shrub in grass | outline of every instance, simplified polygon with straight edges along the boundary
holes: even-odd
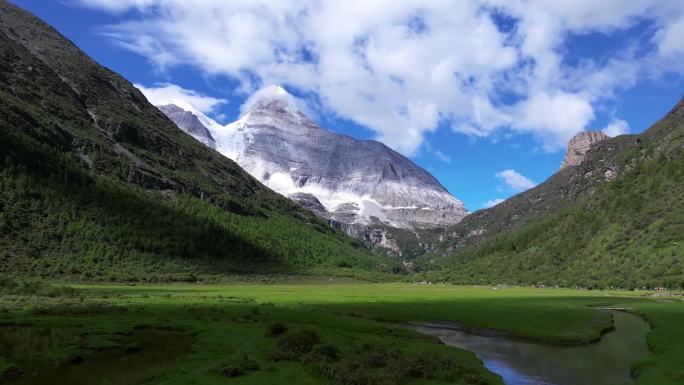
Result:
[[[416,379],[432,379],[435,377],[436,365],[437,367],[439,357],[432,354],[419,353],[412,355],[402,355],[390,363],[390,369],[392,372],[399,373],[401,377]]]
[[[386,367],[389,360],[395,361],[401,357],[401,352],[397,350],[389,352],[383,347],[366,343],[354,352],[360,361],[361,359],[365,365],[371,368],[377,368]]]
[[[256,371],[260,369],[259,363],[252,359],[246,354],[243,356],[241,361],[236,364],[227,365],[214,369],[213,371],[221,375],[229,377],[238,377],[244,375],[249,372]]]
[[[424,352],[416,353],[405,353],[398,349],[387,349],[381,346],[365,344],[340,357],[337,347],[321,344],[302,356],[302,362],[311,367],[320,375],[329,379],[333,385],[399,385],[418,380],[439,380],[450,383],[463,381],[470,385],[483,385],[488,382],[472,369],[466,368],[453,358],[433,353]]]
[[[128,309],[121,306],[115,306],[104,302],[86,301],[86,302],[66,300],[58,300],[60,301],[41,302],[33,306],[31,310],[33,314],[38,315],[84,315],[110,313],[125,313]]]
[[[319,373],[330,379],[333,385],[398,385],[406,383],[405,379],[396,373],[386,370],[372,370],[365,366],[363,361],[358,360],[358,356],[351,356],[341,360],[337,363],[327,365],[325,370],[319,370]]]
[[[334,363],[340,359],[340,351],[336,346],[327,344],[315,347],[312,351],[302,355],[301,361],[305,364],[313,367],[320,374],[329,377],[329,373],[330,368],[328,364]]]
[[[318,331],[311,329],[305,329],[285,334],[281,336],[278,341],[278,351],[271,354],[271,360],[299,360],[305,354],[311,351],[314,346],[319,342],[320,338]]]
[[[251,371],[255,371],[260,369],[259,363],[252,359],[246,354],[244,354],[242,360],[239,364],[239,366],[242,370],[246,372]]]
[[[335,361],[339,360],[340,354],[340,350],[336,346],[328,344],[318,346],[314,349],[312,353],[324,358],[324,360],[329,361]]]
[[[223,367],[214,369],[214,372],[221,375],[228,377],[237,377],[241,376],[245,374],[245,372],[237,366],[225,366],[227,367]]]
[[[81,293],[72,287],[52,285],[40,279],[33,279],[15,278],[8,276],[2,276],[0,279],[0,293],[10,295],[17,295],[40,296],[55,298],[58,297],[70,297],[70,298],[79,296]]]
[[[267,335],[272,336],[279,336],[287,332],[288,329],[286,324],[281,322],[275,322],[270,325],[269,328]]]
[[[372,384],[372,377],[368,370],[358,365],[352,361],[343,361],[335,367],[334,373],[332,378],[334,385],[368,385]]]
[[[318,370],[332,380],[332,383],[338,385],[365,385],[370,383],[371,379],[370,373],[367,367],[364,366],[361,361],[355,359],[355,357],[347,357],[334,364],[330,365],[322,370]]]

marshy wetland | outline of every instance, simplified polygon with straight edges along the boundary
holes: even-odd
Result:
[[[684,376],[684,329],[684,302],[676,295],[653,298],[649,292],[614,292],[556,289],[469,287],[443,285],[310,283],[306,284],[164,285],[72,285],[69,289],[40,291],[27,295],[16,290],[2,294],[0,321],[0,382],[10,384],[267,384],[526,384],[517,375],[545,379],[548,384],[575,384],[588,369],[597,384],[680,384]],[[406,323],[428,323],[448,320],[466,329],[460,331],[442,328],[406,329]],[[629,308],[631,313],[596,310],[599,306]],[[493,334],[485,338],[462,331],[487,330]]]

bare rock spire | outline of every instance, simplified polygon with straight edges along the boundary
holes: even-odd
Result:
[[[577,134],[570,139],[564,158],[559,169],[563,169],[569,166],[575,166],[580,164],[583,162],[586,152],[596,143],[597,143],[610,137],[599,131],[585,131]]]

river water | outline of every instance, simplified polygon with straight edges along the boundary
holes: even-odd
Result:
[[[633,380],[630,374],[631,364],[649,354],[645,336],[650,329],[649,325],[639,317],[623,311],[611,311],[614,321],[615,330],[605,334],[598,343],[580,346],[548,345],[500,337],[480,336],[442,327],[422,325],[410,327],[420,332],[438,337],[445,344],[474,352],[484,363],[485,367],[501,376],[507,385],[632,385]]]

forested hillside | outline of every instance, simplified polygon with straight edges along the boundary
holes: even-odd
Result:
[[[3,1],[0,7],[0,272],[5,273],[92,279],[183,279],[194,274],[223,274],[236,272],[303,273],[361,268],[374,271],[388,266],[363,247],[294,203],[265,188],[229,160],[183,133],[126,80],[96,63],[49,26],[24,11]]]
[[[482,283],[537,284],[590,287],[684,287],[684,99],[667,116],[640,135],[626,135],[607,140],[587,154],[587,160],[579,166],[570,167],[558,173],[543,184],[513,198],[494,208],[474,213],[452,231],[451,236],[439,251],[426,257],[424,261],[427,268],[441,268],[433,278],[459,282]],[[576,180],[585,181],[585,185],[577,184]],[[518,207],[528,207],[524,212]]]

